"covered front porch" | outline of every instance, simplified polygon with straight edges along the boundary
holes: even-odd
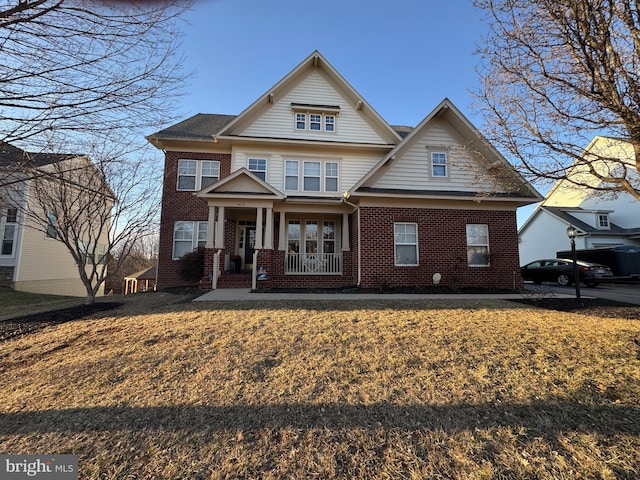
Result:
[[[327,199],[289,198],[267,185],[257,181],[253,192],[231,190],[215,185],[207,191],[202,191],[197,194],[208,202],[209,213],[207,235],[205,250],[205,276],[201,284],[202,289],[213,289],[225,287],[264,288],[305,286],[314,288],[350,286],[355,283],[352,249],[353,238],[354,207],[337,198]]]

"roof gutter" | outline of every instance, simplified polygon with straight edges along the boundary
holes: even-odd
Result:
[[[362,270],[361,265],[361,228],[360,209],[359,205],[353,203],[348,200],[350,197],[350,193],[347,191],[344,193],[342,201],[346,204],[353,207],[354,209],[352,213],[355,212],[356,214],[357,230],[357,286],[360,287],[361,283]]]

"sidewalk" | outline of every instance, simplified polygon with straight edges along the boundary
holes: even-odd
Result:
[[[352,294],[346,293],[251,293],[251,289],[215,289],[193,300],[194,302],[205,301],[257,301],[280,300],[368,300],[376,299],[397,300],[424,300],[447,299],[453,300],[460,299],[521,299],[527,296],[522,294],[489,294],[364,294],[356,293]],[[573,298],[572,295],[553,294],[548,295],[557,298]]]

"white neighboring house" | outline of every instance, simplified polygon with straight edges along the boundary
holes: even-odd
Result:
[[[84,297],[88,294],[80,279],[77,264],[65,245],[56,238],[56,232],[51,228],[44,229],[25,213],[39,207],[32,196],[33,181],[26,172],[25,165],[29,165],[39,171],[55,170],[53,166],[61,167],[63,161],[71,165],[83,164],[85,169],[88,158],[72,155],[50,154],[32,154],[0,141],[0,286],[9,286],[18,291]],[[55,216],[48,212],[52,222],[56,221]],[[104,290],[103,286],[97,294],[103,296]],[[100,242],[104,241],[106,246],[106,239],[101,238]]]
[[[565,231],[571,224],[579,231],[576,240],[576,249],[584,249],[627,245],[632,246],[640,246],[640,203],[629,194],[623,193],[615,195],[599,193],[588,188],[575,185],[565,180],[560,180],[553,187],[542,202],[536,208],[519,230],[519,248],[521,265],[543,258],[555,258],[557,251],[565,251],[570,249],[570,243]],[[606,137],[596,136],[585,150],[585,156],[592,152],[620,159],[631,165],[634,157],[633,148],[628,141]],[[574,170],[567,174],[583,175],[586,180],[587,174]],[[639,181],[634,174],[632,180]],[[608,168],[605,164],[600,168]]]

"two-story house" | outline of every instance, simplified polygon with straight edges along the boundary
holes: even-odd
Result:
[[[0,142],[0,285],[11,287],[15,290],[36,293],[76,296],[83,297],[87,293],[79,275],[78,264],[64,244],[58,240],[54,225],[58,220],[55,212],[57,208],[53,203],[50,211],[42,211],[43,203],[38,200],[36,184],[53,186],[62,181],[61,172],[73,172],[73,180],[68,189],[69,195],[76,195],[75,190],[79,189],[88,169],[94,168],[87,157],[63,154],[30,153],[7,143]],[[98,250],[106,248],[106,234],[102,233],[96,246]],[[46,224],[37,221],[44,216],[50,221]],[[97,295],[104,293],[102,287]]]
[[[148,141],[165,152],[165,161],[158,269],[158,288],[183,285],[179,272],[179,258],[199,247],[205,247],[205,277],[203,281],[209,288],[232,285],[233,258],[238,256],[244,270],[251,271],[244,284],[250,287],[253,275],[258,278],[257,288],[336,287],[430,286],[438,278],[441,285],[516,288],[520,286],[516,217],[516,208],[539,201],[540,196],[503,158],[448,99],[443,100],[415,128],[390,126],[317,50],[238,115],[199,114],[149,136]]]
[[[565,231],[570,226],[574,226],[578,232],[575,242],[577,249],[587,249],[624,246],[640,247],[640,203],[628,193],[607,193],[596,190],[603,182],[591,175],[586,168],[576,163],[568,170],[567,177],[579,176],[581,185],[577,185],[565,179],[558,181],[521,227],[519,232],[520,242],[520,257],[522,265],[541,258],[555,258],[557,251],[566,251],[571,247]],[[596,136],[585,149],[584,156],[602,159],[594,162],[593,167],[601,170],[605,173],[610,169],[616,169],[626,164],[630,181],[640,184],[640,180],[634,172],[635,154],[632,144],[624,139]],[[613,161],[607,162],[607,157]]]

